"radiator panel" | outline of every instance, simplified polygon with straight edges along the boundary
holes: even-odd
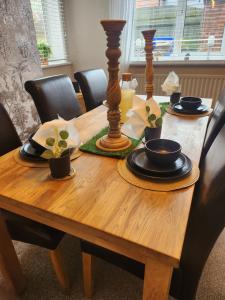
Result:
[[[212,98],[214,104],[217,99],[220,93],[225,87],[225,76],[221,75],[215,75],[193,74],[183,74],[179,75],[181,86],[182,96],[191,96],[208,98]],[[154,77],[154,95],[165,95],[161,88],[161,85],[164,81],[167,75],[156,74]],[[145,94],[145,79],[144,74],[134,74],[134,77],[136,77],[138,82],[137,94]]]

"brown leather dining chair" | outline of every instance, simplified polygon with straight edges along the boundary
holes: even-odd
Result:
[[[93,109],[102,104],[103,100],[107,99],[106,98],[107,82],[107,78],[103,69],[92,69],[88,70],[82,71],[74,73],[74,77],[77,81],[81,89],[83,95],[86,108],[87,112]]]
[[[184,300],[194,300],[198,285],[204,266],[211,251],[217,239],[225,226],[225,203],[224,199],[225,191],[225,186],[224,182],[225,176],[225,157],[224,153],[225,145],[225,126],[224,124],[211,146],[201,165],[200,172],[200,178],[195,189],[183,248],[181,258],[179,269],[174,269],[171,283],[170,294],[177,299]],[[90,297],[92,293],[92,288],[91,266],[92,256],[98,257],[121,268],[126,270],[141,278],[144,276],[144,265],[127,257],[115,253],[103,248],[82,240],[81,245],[83,260],[83,274],[85,294]]]
[[[209,123],[206,134],[205,139],[204,145],[202,153],[202,159],[204,158],[212,144],[218,133],[225,123],[225,88],[220,94],[218,100],[217,99],[216,105]]]
[[[39,246],[45,248],[49,250],[50,257],[58,279],[64,291],[69,289],[69,281],[65,272],[64,272],[62,263],[61,259],[61,255],[59,251],[58,246],[64,236],[65,233],[50,227],[31,220],[22,216],[13,213],[1,208],[0,213],[5,220],[7,228],[12,240],[14,240]],[[0,155],[3,155],[12,150],[22,145],[19,137],[13,124],[7,112],[2,104],[0,102]]]
[[[25,82],[25,89],[32,97],[38,112],[40,118],[42,123],[58,118],[58,115],[66,120],[68,120],[81,115],[81,111],[79,103],[71,80],[68,76],[64,75],[55,75],[57,76],[46,77],[30,80]]]

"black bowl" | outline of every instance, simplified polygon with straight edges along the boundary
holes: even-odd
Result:
[[[35,149],[37,154],[41,155],[46,149],[46,148],[42,146],[32,139],[33,135],[34,137],[35,132],[33,133],[32,133],[28,140],[33,148]]]
[[[181,152],[181,145],[178,143],[172,140],[166,139],[154,139],[146,142],[145,147],[145,151],[146,155],[151,162],[160,165],[169,165],[176,161],[179,156]]]
[[[200,98],[194,97],[184,97],[180,99],[180,104],[184,109],[191,110],[196,109],[201,105],[202,101]]]

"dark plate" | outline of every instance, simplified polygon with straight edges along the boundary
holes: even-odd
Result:
[[[172,106],[172,107],[174,111],[179,113],[186,114],[199,114],[207,112],[209,110],[208,106],[207,106],[203,104],[201,104],[198,108],[190,110],[188,108],[188,110],[183,108],[179,103],[177,103]]]
[[[152,163],[147,157],[145,153],[145,149],[141,148],[136,150],[129,154],[128,160],[132,162],[137,169],[147,174],[155,176],[168,176],[176,174],[179,172],[186,162],[186,158],[184,154],[181,153],[178,159],[170,165],[166,166],[162,166]]]
[[[45,159],[40,156],[40,152],[39,152],[28,142],[24,144],[20,149],[20,154],[22,158],[32,161],[46,161],[46,159]]]
[[[158,181],[162,181],[166,182],[175,181],[181,179],[185,177],[191,172],[192,168],[192,163],[190,159],[185,155],[183,154],[185,156],[186,160],[186,161],[183,167],[182,167],[178,173],[172,175],[162,176],[151,175],[144,173],[146,172],[141,171],[134,165],[132,161],[127,158],[127,166],[131,172],[135,174],[137,176],[144,179]]]
[[[185,109],[180,105],[182,104],[177,103],[172,106],[173,110],[179,113],[188,114],[199,114],[207,112],[209,109],[206,105],[202,104],[197,108],[195,109]]]

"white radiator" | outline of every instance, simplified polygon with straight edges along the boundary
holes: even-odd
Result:
[[[193,74],[183,74],[179,75],[179,79],[180,77],[182,96],[191,96],[207,98],[212,98],[214,104],[217,99],[221,91],[221,90],[225,88],[225,75],[215,75]],[[161,88],[161,85],[164,81],[167,75],[160,74],[156,74],[154,77],[154,95],[165,95]],[[144,74],[134,74],[134,77],[136,77],[138,82],[137,94],[145,94],[145,79]]]

